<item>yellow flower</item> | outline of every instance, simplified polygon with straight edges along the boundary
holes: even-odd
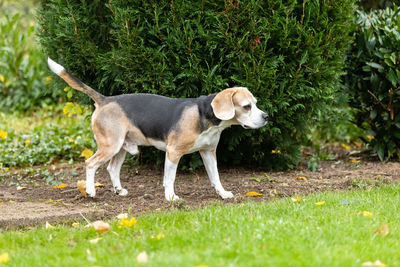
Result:
[[[27,138],[25,141],[25,146],[29,146],[30,142],[30,138]]]
[[[0,131],[0,137],[3,141],[4,140],[7,138],[8,134],[9,133],[1,130]]]
[[[5,80],[3,75],[0,74],[0,82],[4,83],[4,79]]]
[[[300,202],[303,200],[299,197],[295,198],[291,198],[292,202]]]
[[[359,212],[358,214],[368,217],[373,217],[373,214],[371,212],[367,211],[361,211],[363,212]]]
[[[274,154],[279,154],[282,152],[279,150],[272,150],[271,153]]]
[[[306,180],[308,179],[306,177],[302,176],[296,176],[296,179],[301,180],[307,181]]]
[[[52,77],[51,76],[47,76],[45,79],[48,84],[52,79]]]
[[[0,254],[0,263],[7,263],[9,260],[9,256],[7,252]]]
[[[316,202],[315,205],[320,206],[325,204],[325,201],[319,201],[321,202]]]
[[[85,158],[86,159],[90,158],[93,154],[93,151],[90,149],[84,149],[81,154],[80,156]]]
[[[118,228],[122,228],[123,226],[127,227],[131,227],[137,223],[137,221],[134,217],[130,219],[128,218],[122,218],[120,221]]]
[[[157,239],[159,240],[165,237],[165,235],[161,233],[157,235]]]
[[[375,139],[374,138],[374,136],[372,135],[368,135],[365,137],[369,140]]]
[[[70,142],[74,142],[74,139],[73,138],[69,138],[68,141]]]

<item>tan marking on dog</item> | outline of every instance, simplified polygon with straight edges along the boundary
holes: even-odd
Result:
[[[192,106],[188,107],[182,112],[182,115],[175,128],[175,130],[170,133],[167,140],[167,155],[169,160],[174,163],[177,163],[182,156],[187,153],[194,144],[196,140],[200,133],[199,114],[197,104]]]

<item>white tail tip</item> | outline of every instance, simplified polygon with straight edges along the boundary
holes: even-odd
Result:
[[[49,57],[48,58],[48,63],[49,67],[52,71],[58,75],[64,70],[65,70],[65,68],[54,61]]]

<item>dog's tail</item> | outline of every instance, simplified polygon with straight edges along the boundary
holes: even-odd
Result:
[[[54,61],[50,58],[48,58],[48,63],[49,67],[52,71],[63,79],[73,88],[86,94],[94,100],[96,104],[101,105],[105,98],[106,97],[96,91],[92,88],[85,84],[77,78],[71,74],[66,71],[65,68]]]

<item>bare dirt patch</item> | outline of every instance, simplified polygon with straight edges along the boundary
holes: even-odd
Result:
[[[41,176],[24,173],[24,170],[14,170],[2,175],[0,187],[0,228],[6,229],[24,226],[36,226],[47,222],[69,222],[79,220],[83,217],[100,219],[106,217],[111,217],[123,212],[129,212],[136,216],[147,212],[178,208],[188,209],[201,207],[211,203],[238,203],[249,200],[256,201],[269,201],[273,199],[297,195],[305,195],[315,192],[328,190],[332,191],[350,189],[366,189],[380,184],[400,181],[400,162],[383,163],[379,162],[362,162],[352,163],[346,159],[338,162],[328,161],[322,163],[320,171],[312,172],[303,165],[293,170],[284,172],[265,172],[261,170],[220,168],[221,181],[226,190],[233,191],[235,199],[222,200],[211,187],[205,171],[186,172],[178,171],[175,187],[176,194],[186,201],[176,206],[164,200],[162,181],[162,168],[140,167],[133,167],[125,166],[121,173],[121,183],[129,192],[128,196],[122,197],[115,195],[111,190],[111,183],[105,167],[100,168],[96,176],[96,181],[106,185],[96,189],[97,194],[95,198],[84,198],[76,187],[77,180],[85,179],[84,164],[68,165],[58,165],[55,169],[49,168],[54,178],[65,176],[62,180],[68,187],[56,189],[45,183]],[[256,191],[264,196],[251,198],[243,196],[250,191]],[[17,185],[24,185],[27,189],[17,190]],[[297,176],[306,177],[307,180],[296,179]]]

